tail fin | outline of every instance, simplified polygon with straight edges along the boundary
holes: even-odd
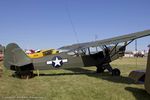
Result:
[[[15,70],[15,68],[10,68],[13,67],[19,67],[28,65],[32,63],[32,61],[25,53],[18,45],[14,43],[11,43],[7,45],[5,50],[4,57],[4,66],[9,69]]]

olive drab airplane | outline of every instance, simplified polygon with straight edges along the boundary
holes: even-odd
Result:
[[[5,49],[4,66],[9,69],[15,71],[15,74],[21,78],[33,77],[33,71],[36,70],[47,70],[65,68],[87,67],[90,66],[96,66],[96,73],[101,73],[105,71],[103,70],[107,70],[114,76],[119,76],[120,74],[120,70],[116,68],[113,69],[109,63],[123,56],[124,56],[125,50],[126,50],[126,46],[136,39],[144,37],[150,35],[150,30],[144,30],[146,31],[137,32],[125,35],[107,39],[94,41],[90,42],[82,43],[75,44],[67,46],[64,46],[60,48],[59,49],[60,52],[55,54],[47,55],[44,56],[39,58],[30,58],[17,44],[13,43],[8,44]]]

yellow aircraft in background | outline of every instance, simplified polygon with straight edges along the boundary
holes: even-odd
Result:
[[[40,58],[45,56],[59,53],[59,51],[55,49],[50,49],[46,50],[37,50],[35,53],[27,54],[30,58]]]

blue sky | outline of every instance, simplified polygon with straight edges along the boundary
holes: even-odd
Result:
[[[96,34],[99,40],[121,35],[127,34],[133,32],[141,31],[146,29],[150,29],[150,0],[0,0],[0,44],[6,45],[9,43],[14,42],[18,43],[21,47],[25,49],[50,48],[58,48],[65,45],[69,45],[78,42],[76,41],[83,42],[93,41]],[[138,40],[138,50],[148,49],[147,46],[150,42],[150,37],[146,37]],[[128,46],[128,50],[134,50],[134,42]],[[75,34],[72,27],[70,19],[68,15],[70,15],[72,22],[76,32],[77,32],[77,37]]]

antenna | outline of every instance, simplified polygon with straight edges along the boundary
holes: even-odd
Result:
[[[96,33],[95,36],[95,42],[98,38],[98,35]]]
[[[79,43],[79,41],[76,29],[74,25],[72,20],[70,10],[69,12],[68,4],[67,0],[66,0],[65,7],[66,12],[68,17],[73,30],[76,40],[77,43]]]

